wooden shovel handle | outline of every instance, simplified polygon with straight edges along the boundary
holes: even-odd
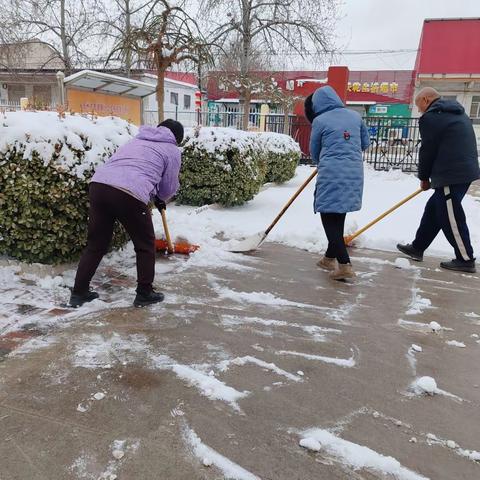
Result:
[[[291,205],[307,186],[316,175],[317,173],[317,168],[315,168],[311,174],[288,201],[274,220],[270,225],[265,232],[265,235],[268,235],[284,214]]]
[[[174,248],[171,239],[167,223],[166,214],[165,208],[160,210],[163,226],[167,243],[168,253],[172,254],[173,252],[174,254]]]
[[[345,237],[344,240],[347,245],[356,238],[368,229],[380,221],[388,215],[421,193],[423,190],[420,188],[396,204],[366,225],[362,228],[351,235]]]

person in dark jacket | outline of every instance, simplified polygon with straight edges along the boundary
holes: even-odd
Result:
[[[441,267],[446,269],[472,273],[476,271],[474,254],[464,211],[461,203],[472,182],[480,178],[480,172],[476,139],[472,124],[464,109],[457,101],[442,98],[434,88],[423,88],[414,100],[422,115],[419,122],[420,133],[422,141],[419,156],[419,176],[422,190],[434,189],[434,193],[428,201],[414,241],[410,244],[398,244],[396,248],[416,261],[422,261],[424,254],[441,229],[454,250],[456,258],[451,261],[441,263]]]
[[[148,204],[152,201],[159,210],[166,209],[166,203],[176,192],[179,187],[179,173],[181,165],[181,153],[178,146],[183,141],[184,130],[182,124],[172,119],[167,119],[156,127],[148,126],[141,126],[137,135],[116,151],[108,161],[97,169],[90,183],[89,192],[90,203],[87,245],[81,257],[77,271],[69,305],[76,308],[99,297],[97,293],[90,290],[90,282],[111,241],[116,219],[124,226],[134,245],[137,263],[137,286],[134,306],[141,307],[160,302],[164,299],[164,295],[154,290],[152,285],[155,273],[155,237],[151,214]]]
[[[310,150],[313,161],[317,164],[318,171],[314,199],[314,211],[321,214],[321,218],[328,241],[328,247],[325,254],[316,265],[330,272],[331,279],[344,280],[355,276],[344,241],[344,228],[346,213],[361,210],[364,178],[362,151],[369,147],[370,141],[367,128],[361,117],[357,112],[347,109],[333,88],[327,85],[316,90],[313,95],[304,100],[305,115],[312,124],[310,143]]]

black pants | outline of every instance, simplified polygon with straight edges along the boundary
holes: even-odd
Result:
[[[345,264],[350,263],[350,259],[344,240],[344,230],[346,215],[345,213],[321,213],[321,219],[328,241],[328,247],[325,256],[329,258],[336,258],[340,264]]]
[[[461,203],[471,184],[461,184],[448,186],[437,188],[427,203],[425,209],[416,237],[412,244],[414,248],[423,252],[427,249],[441,230],[454,249],[456,258],[464,261],[473,260],[474,254],[471,242],[465,214]]]
[[[101,260],[108,250],[112,238],[115,220],[117,220],[123,225],[133,242],[136,254],[138,291],[151,291],[155,269],[155,238],[151,214],[148,208],[145,204],[123,191],[101,183],[91,183],[89,191],[90,206],[89,211],[88,238],[87,245],[80,260],[75,280],[74,293],[84,293],[88,291],[90,282],[96,271]]]

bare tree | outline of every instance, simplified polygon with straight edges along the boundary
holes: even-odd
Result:
[[[110,46],[113,46],[114,54],[110,53],[108,57],[109,62],[114,61],[118,62],[128,78],[130,77],[132,68],[139,59],[134,49],[134,40],[132,35],[136,28],[140,28],[145,20],[147,15],[153,13],[151,7],[157,3],[157,0],[107,0],[101,7],[101,17],[99,21],[100,28],[98,34],[102,40],[110,40]]]
[[[223,90],[228,91],[234,91],[238,93],[243,102],[249,106],[253,98],[261,96],[268,90],[274,88],[268,71],[270,67],[268,60],[262,52],[253,49],[248,60],[248,67],[243,73],[241,66],[241,56],[242,44],[241,39],[237,36],[230,41],[226,47],[216,48],[217,54],[216,69],[210,73],[214,76],[214,81],[221,85]],[[242,129],[248,129],[249,115],[245,114],[242,120]]]
[[[333,28],[337,15],[339,0],[202,0],[202,7],[208,16],[211,23],[215,25],[211,33],[214,43],[218,44],[232,37],[239,43],[238,56],[238,82],[243,85],[239,88],[240,102],[244,111],[243,128],[247,128],[251,97],[248,85],[252,70],[252,60],[260,50],[266,55],[271,54],[275,55],[280,52],[293,51],[301,57],[308,51],[315,50],[319,55],[330,50],[333,36]],[[227,20],[217,21],[218,18]]]
[[[304,98],[300,96],[293,93],[295,92],[288,91],[281,88],[277,85],[272,85],[271,87],[265,89],[264,98],[268,99],[272,103],[280,107],[283,112],[284,117],[283,128],[283,133],[288,135],[290,132],[290,116],[293,112],[294,107],[299,101]]]
[[[174,65],[189,61],[196,63],[205,59],[208,55],[208,46],[201,34],[197,22],[180,6],[171,4],[168,0],[158,0],[151,4],[145,13],[144,21],[141,26],[133,27],[128,38],[123,39],[116,44],[110,56],[127,51],[134,52],[144,64],[149,66],[155,70],[157,77],[156,95],[158,107],[159,121],[164,120],[164,83],[167,70]]]
[[[54,56],[63,62],[66,74],[70,74],[75,65],[87,59],[87,42],[92,33],[92,26],[95,22],[96,3],[92,0],[0,0],[0,7],[4,13],[0,18],[0,27],[12,44],[25,43],[34,40],[39,40],[48,45],[52,51]]]

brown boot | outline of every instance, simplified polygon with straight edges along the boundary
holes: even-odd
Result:
[[[317,266],[325,270],[330,271],[334,271],[336,267],[336,260],[337,259],[324,256],[317,262]]]
[[[343,280],[355,278],[356,275],[350,263],[346,264],[338,264],[337,268],[333,271],[330,274],[330,278],[334,279],[335,280]]]

